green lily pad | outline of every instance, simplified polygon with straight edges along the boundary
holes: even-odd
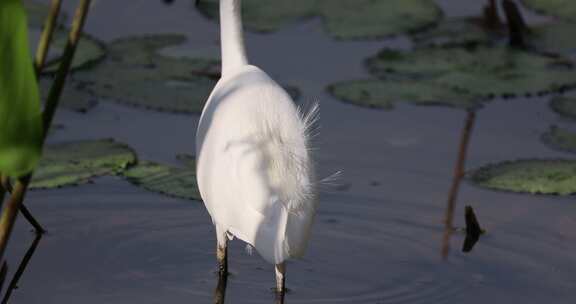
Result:
[[[425,31],[411,35],[417,48],[430,47],[448,47],[465,46],[488,45],[494,42],[494,40],[501,38],[498,32],[489,31],[483,27],[480,21],[476,18],[452,18],[444,21],[437,26]]]
[[[523,4],[527,7],[537,12],[547,15],[555,16],[569,21],[576,22],[576,2],[572,0],[522,0]]]
[[[97,97],[90,92],[83,89],[86,85],[73,79],[68,79],[61,95],[59,106],[74,111],[84,113],[94,107],[97,103]],[[51,78],[47,77],[41,77],[40,82],[41,99],[45,101],[53,82]]]
[[[193,200],[202,200],[198,189],[196,177],[195,161],[192,156],[184,155],[179,155],[178,158],[184,165],[181,167],[176,167],[147,161],[141,162],[123,173],[127,180],[134,184],[150,191],[159,193],[174,197]]]
[[[44,150],[43,157],[38,168],[33,177],[31,187],[37,189],[42,189],[57,188],[65,186],[85,184],[91,182],[93,178],[105,175],[113,175],[118,174],[136,162],[136,154],[127,146],[109,139],[103,140],[91,140],[49,145]]]
[[[527,159],[525,160],[510,161],[482,167],[472,172],[469,176],[471,182],[482,187],[497,190],[535,194],[567,195],[576,194],[576,160],[555,160]]]
[[[105,98],[118,102],[157,110],[175,112],[200,113],[206,100],[220,75],[214,73],[219,67],[219,63],[213,60],[205,59],[173,58],[160,55],[158,49],[183,43],[186,38],[180,35],[156,35],[137,37],[125,38],[114,41],[108,47],[108,58],[89,71],[79,71],[74,75],[76,80],[86,85],[82,88],[99,98]]]
[[[567,118],[576,119],[576,97],[555,97],[550,104],[551,108],[557,113]]]
[[[337,83],[329,86],[328,91],[335,97],[346,102],[362,106],[386,109],[392,109],[397,102],[407,102],[419,105],[440,105],[452,107],[469,109],[479,107],[481,104],[480,100],[474,98],[468,94],[459,92],[455,90],[430,83],[425,81],[397,80],[377,80],[360,80]]]
[[[561,58],[541,55],[504,47],[476,47],[478,48],[420,49],[412,51],[406,51],[384,50],[375,56],[370,58],[366,62],[371,73],[381,78],[394,77],[398,78],[425,79],[437,84],[455,88],[471,94],[487,97],[541,94],[569,89],[576,84],[576,72],[571,61]]]
[[[543,142],[548,146],[554,149],[566,152],[576,153],[576,133],[570,131],[556,126],[551,126],[550,128],[542,137]]]
[[[531,27],[530,33],[528,35],[529,46],[537,49],[548,52],[564,54],[573,53],[576,51],[576,40],[571,38],[576,31],[576,23],[560,22],[558,23],[551,23],[543,24]]]
[[[89,96],[98,99],[105,99],[133,106],[162,111],[184,113],[201,113],[205,102],[220,76],[220,62],[212,59],[188,58],[177,58],[164,56],[158,52],[164,48],[181,44],[186,41],[186,37],[181,35],[151,35],[118,39],[109,44],[107,58],[92,69],[85,71],[79,71],[74,74],[74,79],[84,92]],[[287,85],[286,90],[294,97],[300,96],[299,89]]]
[[[442,12],[432,0],[389,0],[385,1],[363,0],[243,0],[243,23],[248,30],[259,32],[271,32],[276,31],[286,25],[302,19],[318,16],[324,21],[325,30],[333,37],[343,39],[365,39],[378,38],[416,31],[434,24],[442,17]],[[218,19],[218,0],[200,0],[198,7],[203,14],[212,19]]]

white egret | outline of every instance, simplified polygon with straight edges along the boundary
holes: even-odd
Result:
[[[222,75],[212,92],[203,110],[196,135],[197,153],[197,179],[202,198],[216,228],[217,240],[217,257],[221,274],[227,273],[227,240],[236,237],[253,246],[265,260],[275,265],[276,277],[276,291],[284,292],[285,270],[285,260],[303,255],[308,241],[317,203],[317,186],[313,161],[309,145],[310,127],[314,122],[318,108],[316,104],[306,113],[301,113],[287,92],[259,68],[248,63],[244,45],[241,15],[241,0],[220,0],[220,16],[222,67]]]

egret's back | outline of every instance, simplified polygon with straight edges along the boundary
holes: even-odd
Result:
[[[305,115],[300,112],[286,92],[264,72],[250,64],[231,71],[217,83],[203,111],[197,133],[197,165],[198,183],[202,197],[215,225],[254,246],[267,261],[278,264],[288,258],[303,255],[314,215],[316,200],[315,175],[309,147],[309,130],[316,109]]]

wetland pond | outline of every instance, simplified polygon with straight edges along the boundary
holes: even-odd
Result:
[[[568,115],[561,115],[554,109],[576,109],[569,89],[560,100],[558,92],[574,86],[576,76],[568,62],[576,47],[565,41],[575,38],[576,23],[555,46],[565,59],[544,57],[539,51],[516,55],[520,64],[510,63],[511,74],[549,73],[509,84],[505,75],[480,76],[470,83],[465,55],[438,56],[436,63],[421,63],[432,53],[454,51],[447,45],[421,51],[417,46],[432,41],[423,31],[480,14],[488,1],[438,0],[414,36],[402,34],[379,39],[361,39],[336,26],[330,27],[330,15],[308,18],[297,17],[265,33],[250,30],[245,34],[249,58],[279,82],[292,88],[300,103],[320,100],[320,135],[315,139],[319,175],[324,178],[342,170],[339,178],[323,186],[312,236],[305,258],[288,262],[286,303],[573,303],[576,299],[576,197],[576,171],[576,121]],[[71,76],[69,87],[91,86],[87,92],[68,90],[47,143],[56,144],[111,138],[126,145],[105,148],[127,158],[111,173],[132,165],[126,174],[104,174],[75,186],[30,191],[26,204],[48,232],[41,238],[26,270],[11,295],[10,303],[139,303],[213,303],[217,283],[214,228],[203,205],[191,189],[172,189],[194,184],[194,180],[160,180],[172,175],[185,179],[194,174],[186,169],[195,150],[195,133],[202,104],[186,105],[186,101],[202,102],[214,84],[219,54],[219,30],[208,5],[205,12],[196,8],[193,1],[176,1],[170,6],[158,0],[94,1],[84,32],[96,42],[82,53],[88,62]],[[226,291],[226,303],[275,303],[273,268],[256,254],[248,255],[241,241],[232,241],[229,252],[230,274]],[[466,235],[459,230],[451,234],[449,258],[441,259],[444,215],[465,118],[468,108],[477,110],[466,161],[467,176],[460,189],[454,215],[454,227],[464,228],[464,206],[472,205],[485,232],[470,253],[460,252]],[[518,160],[564,160],[559,171],[546,167],[526,170],[535,174],[549,170],[547,178],[563,183],[560,196],[499,191],[526,182],[487,180],[501,168],[473,175],[474,168]],[[35,238],[27,221],[19,217],[7,251],[10,278]],[[537,14],[539,1],[522,1],[536,10],[521,9],[529,26],[558,22],[569,28],[569,21]],[[396,81],[393,99],[411,99],[428,107],[409,103],[381,104],[374,86],[385,85],[384,79]],[[504,47],[498,46],[483,47],[472,58],[484,58]],[[354,80],[375,81],[357,93],[354,87],[341,88]],[[68,184],[46,173],[42,188]],[[66,14],[71,17],[77,1],[63,1]],[[402,87],[426,77],[408,96]],[[461,69],[459,79],[446,74],[442,69]],[[73,156],[60,156],[60,161],[86,153],[84,146]],[[456,80],[460,90],[443,91]],[[457,34],[439,38],[459,43]],[[555,64],[564,66],[552,71],[541,71]],[[474,184],[472,176],[480,176],[482,187]],[[489,39],[480,34],[463,39]],[[246,22],[247,26],[260,26],[257,20]],[[393,89],[382,87],[382,96]],[[145,179],[152,173],[160,179]]]

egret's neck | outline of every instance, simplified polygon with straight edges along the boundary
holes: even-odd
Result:
[[[220,16],[221,38],[222,66],[222,76],[239,67],[248,64],[247,61],[245,47],[243,38],[243,34],[241,14],[241,0],[220,0]]]

